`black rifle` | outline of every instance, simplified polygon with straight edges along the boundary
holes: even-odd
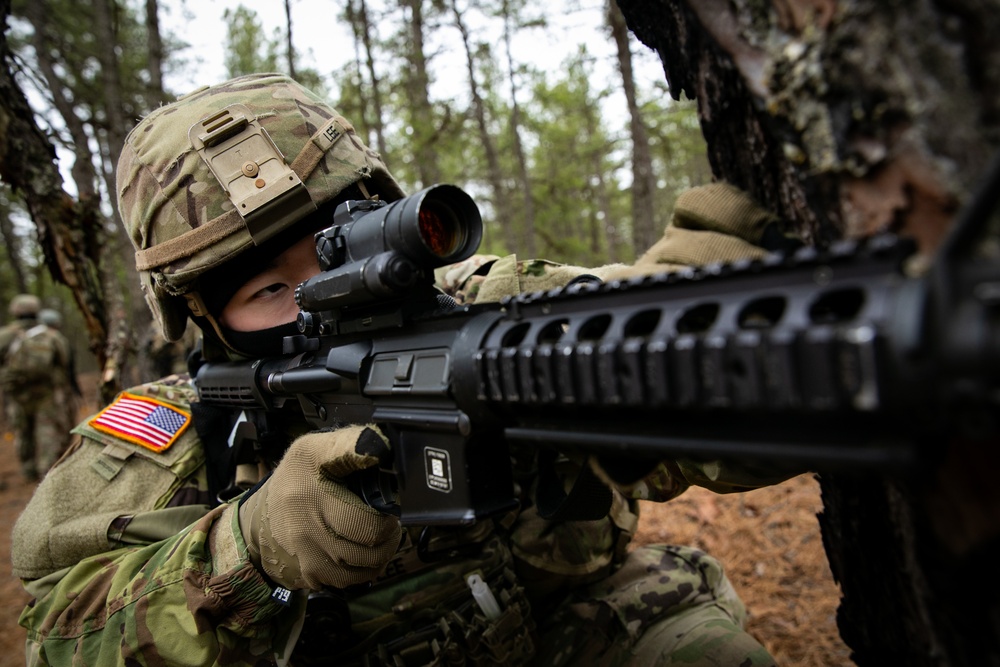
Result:
[[[339,206],[331,227],[316,236],[322,272],[297,288],[300,336],[286,338],[283,357],[204,365],[195,378],[201,402],[245,411],[237,446],[260,448],[284,436],[273,417],[296,410],[315,428],[378,423],[391,439],[394,460],[352,486],[374,507],[399,515],[404,525],[468,524],[514,505],[510,447],[529,446],[545,452],[597,456],[606,470],[621,480],[640,475],[658,461],[675,457],[736,459],[755,465],[808,470],[904,467],[920,455],[922,445],[961,428],[990,428],[998,399],[1000,264],[978,242],[996,208],[1000,168],[994,165],[987,183],[961,217],[929,272],[912,278],[903,270],[915,247],[890,235],[749,261],[601,284],[594,282],[472,306],[445,307],[432,285],[433,269],[468,257],[478,248],[482,224],[476,204],[458,188],[438,185],[392,204],[353,202]],[[561,487],[548,502],[547,515],[556,514]]]

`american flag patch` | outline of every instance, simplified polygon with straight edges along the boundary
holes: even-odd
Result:
[[[88,422],[93,428],[147,448],[155,452],[161,452],[170,447],[183,432],[190,422],[190,414],[151,398],[122,393],[109,405]]]

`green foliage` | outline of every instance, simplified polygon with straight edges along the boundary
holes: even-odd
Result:
[[[260,72],[272,72],[279,71],[278,58],[281,36],[280,29],[275,29],[269,38],[256,13],[241,4],[234,10],[225,9],[223,18],[227,25],[227,33],[224,64],[229,76],[233,77]]]
[[[690,100],[675,101],[666,94],[660,97],[652,97],[642,105],[642,114],[649,130],[650,142],[655,171],[658,177],[657,190],[657,208],[662,211],[670,211],[678,194],[685,189],[711,182],[712,174],[706,152],[706,146],[698,119],[696,103]]]
[[[491,0],[463,5],[476,29],[472,46],[479,92],[482,96],[488,129],[497,151],[503,181],[501,198],[494,198],[483,142],[471,107],[464,53],[457,53],[446,7],[440,0],[423,4],[428,81],[415,81],[407,2],[368,2],[387,149],[384,159],[406,191],[421,186],[421,148],[431,147],[441,181],[454,183],[470,191],[480,204],[487,225],[482,251],[494,253],[525,252],[518,242],[524,230],[525,206],[513,138],[510,77],[502,42],[503,29],[542,36],[548,25],[545,6],[521,0]],[[621,94],[616,83],[597,83],[594,55],[582,46],[577,55],[541,73],[525,62],[512,62],[522,117],[520,131],[528,162],[539,256],[586,265],[607,262],[617,244],[618,259],[628,261],[624,248],[631,248],[630,147],[627,117],[608,117],[608,96]],[[643,118],[649,131],[657,183],[657,209],[668,212],[680,189],[711,180],[696,110],[692,102],[674,102],[663,85],[639,91]],[[63,83],[96,146],[104,130],[105,112],[90,3],[54,0],[46,4],[51,53],[56,56]],[[256,12],[243,5],[224,13],[224,64],[230,76],[262,71],[286,71],[284,25],[264,26]],[[114,20],[120,42],[118,54],[126,118],[145,116],[144,87],[147,82],[143,4],[136,0],[118,1]],[[296,77],[322,95],[328,84],[339,111],[351,120],[370,144],[371,84],[354,63],[331,71],[297,67]],[[37,78],[36,88],[51,96],[32,65],[31,28],[24,19],[30,0],[14,0],[9,40],[27,66],[22,76]],[[183,40],[166,33],[166,71],[182,66]],[[415,115],[414,85],[423,86],[430,102],[422,115]],[[510,234],[500,231],[496,212],[510,210],[515,227]],[[11,269],[0,260],[0,296],[8,294]],[[96,157],[98,172],[111,168],[111,156]],[[57,120],[50,123],[62,143],[70,143]],[[27,255],[40,267],[37,245],[27,244]],[[164,1],[168,11],[177,11],[178,4]],[[355,44],[342,44],[340,51],[354,51]],[[111,269],[124,274],[124,264]],[[42,116],[52,118],[51,105]]]
[[[582,48],[558,70],[563,75],[551,84],[546,77],[538,77],[532,91],[530,118],[525,124],[532,132],[533,153],[532,157],[534,196],[536,204],[536,229],[543,242],[543,255],[584,266],[606,263],[609,257],[607,225],[612,224],[628,229],[630,223],[622,205],[614,206],[614,200],[622,194],[617,183],[623,162],[615,149],[621,138],[608,134],[601,113],[601,102],[609,94],[609,90],[594,90],[592,68],[586,48]]]

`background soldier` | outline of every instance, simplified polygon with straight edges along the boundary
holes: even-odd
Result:
[[[17,298],[16,303],[18,312],[22,313],[18,322],[22,326],[14,332],[6,346],[2,375],[9,423],[15,434],[15,445],[24,478],[32,483],[48,471],[64,450],[68,442],[68,427],[76,418],[72,391],[79,392],[74,373],[72,353],[68,340],[57,330],[62,320],[56,311],[48,309],[37,311],[38,301]]]
[[[255,460],[231,460],[228,440],[239,415],[200,404],[187,377],[173,376],[129,390],[75,429],[81,441],[45,478],[14,529],[13,568],[35,600],[23,614],[30,664],[127,664],[150,661],[166,664],[468,664],[653,664],[674,659],[692,665],[768,665],[774,662],[761,645],[743,631],[744,608],[715,559],[693,548],[666,546],[626,549],[638,521],[633,498],[670,500],[695,482],[718,490],[749,489],[756,479],[721,464],[678,460],[663,464],[638,484],[617,492],[608,515],[595,520],[545,520],[533,505],[534,451],[517,452],[522,505],[515,512],[468,527],[407,527],[369,507],[344,485],[345,476],[378,464],[392,446],[375,424],[315,432],[300,418],[276,414],[271,428],[287,437],[280,453],[257,449]],[[137,262],[146,296],[165,337],[178,339],[190,318],[202,331],[204,359],[210,362],[277,355],[284,336],[296,333],[294,287],[319,271],[313,234],[330,224],[332,211],[342,201],[404,196],[378,155],[364,146],[349,123],[315,95],[279,75],[250,75],[193,93],[148,115],[130,134],[117,169],[120,212],[137,249]],[[564,284],[584,273],[601,278],[643,267],[578,268],[507,257],[449,277],[451,291],[466,289],[465,302]],[[698,190],[679,205],[675,220],[704,239],[728,238],[719,228],[740,234],[741,250],[762,255],[756,244],[772,218],[740,192],[723,186]],[[675,252],[678,235],[644,260],[650,270],[692,255]],[[473,597],[471,575],[483,581]]]
[[[36,296],[29,294],[19,294],[12,299],[8,308],[12,321],[0,329],[0,360],[4,357],[12,341],[28,329],[35,326],[41,305],[40,300]]]

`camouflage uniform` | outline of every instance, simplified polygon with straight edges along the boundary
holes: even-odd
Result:
[[[638,519],[631,496],[671,499],[692,484],[729,485],[725,468],[670,461],[641,483],[615,494],[609,515],[595,521],[545,521],[531,504],[534,464],[532,451],[514,452],[523,504],[517,511],[465,528],[408,528],[395,555],[372,586],[338,591],[289,591],[274,586],[251,561],[235,501],[218,504],[213,497],[211,454],[218,433],[227,434],[230,421],[214,432],[204,419],[191,417],[196,396],[186,376],[174,376],[133,389],[77,428],[71,451],[48,474],[14,528],[13,569],[35,600],[20,617],[27,632],[27,664],[373,664],[396,665],[451,664],[718,664],[767,665],[774,661],[742,628],[745,610],[716,561],[692,548],[661,547],[627,550]],[[218,187],[195,156],[177,156],[157,145],[156,122],[183,109],[169,105],[133,133],[119,168],[122,208],[143,208],[152,191],[156,205],[198,214],[192,232],[218,240],[193,261],[166,242],[162,253],[143,229],[132,229],[147,297],[167,337],[179,338],[189,307],[197,318],[207,311],[184,289],[205,269],[253,243],[218,202]],[[286,109],[259,116],[279,144],[294,134],[300,143],[279,145],[309,189],[317,176],[336,181],[351,167],[384,196],[395,186],[376,157],[365,150],[340,118],[330,125],[325,105],[285,85],[275,108],[292,100],[309,124],[281,134],[280,123],[293,114]],[[590,270],[511,258],[493,261],[473,295],[464,285],[478,267],[460,267],[445,280],[447,291],[468,302],[566,282]],[[134,405],[163,416],[168,437],[155,443],[145,436],[125,437],[108,423]],[[268,81],[262,75],[220,85],[217,95],[239,102]],[[223,331],[201,319],[206,341],[225,344]],[[303,158],[298,150],[309,136],[326,154]],[[472,595],[478,576],[496,603],[496,608]],[[290,441],[307,427],[289,424]],[[187,206],[169,204],[179,191]],[[601,267],[607,274],[625,267]]]
[[[57,329],[43,322],[25,328],[6,344],[4,379],[8,422],[15,435],[15,445],[23,476],[30,481],[34,481],[54,464],[69,443],[68,431],[76,419],[73,396],[72,359],[69,341]],[[11,376],[12,366],[21,363],[36,368],[38,375],[27,382],[14,382]],[[42,311],[43,315],[55,311]]]

